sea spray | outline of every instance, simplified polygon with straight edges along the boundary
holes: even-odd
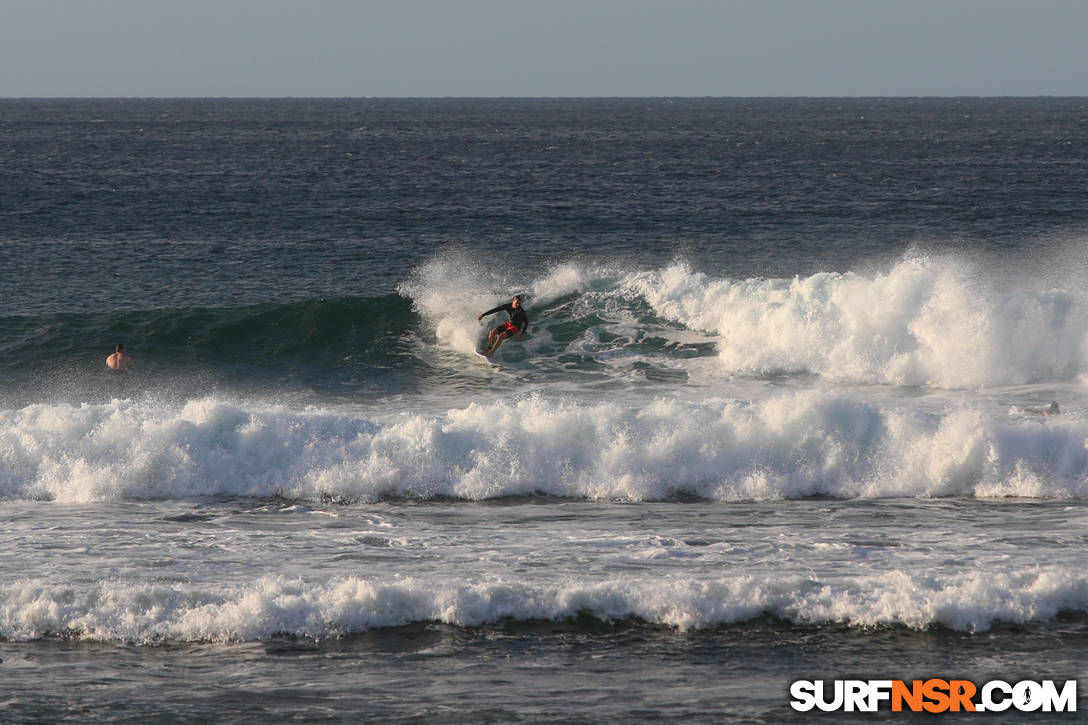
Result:
[[[717,335],[720,362],[726,370],[756,373],[810,373],[835,381],[955,388],[1075,380],[1082,372],[1088,346],[1088,306],[1082,293],[1058,289],[1011,288],[982,280],[979,273],[966,262],[911,257],[883,273],[819,273],[805,278],[732,280],[712,277],[682,264],[629,276],[624,285],[644,297],[659,314],[686,326]]]

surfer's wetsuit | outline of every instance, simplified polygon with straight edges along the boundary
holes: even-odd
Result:
[[[480,317],[485,316],[501,311],[506,311],[510,317],[509,321],[504,323],[497,328],[502,333],[509,333],[513,335],[527,330],[529,321],[522,304],[515,308],[511,303],[507,303],[482,313]]]

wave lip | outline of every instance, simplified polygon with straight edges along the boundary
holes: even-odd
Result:
[[[376,414],[341,408],[298,410],[205,398],[177,406],[129,401],[74,406],[39,404],[0,413],[0,498],[80,502],[232,496],[373,501],[383,498],[452,498],[476,500],[536,494],[606,500],[641,501],[693,496],[720,501],[788,499],[818,495],[845,498],[954,496],[1088,498],[1088,425],[1075,418],[1047,423],[994,418],[966,406],[938,414],[889,403],[878,404],[840,394],[811,391],[778,395],[760,401],[659,399],[636,407],[529,395],[518,400],[478,403],[440,413]]]
[[[837,625],[853,627],[898,626],[919,630],[936,627],[979,633],[1001,624],[1021,625],[1049,621],[1063,613],[1088,613],[1088,580],[1056,567],[1019,574],[968,573],[956,578],[913,575],[898,571],[823,582],[805,578],[757,575],[707,580],[638,578],[534,584],[496,580],[472,582],[401,579],[390,582],[351,576],[315,584],[271,575],[222,592],[189,586],[106,583],[83,589],[23,582],[0,587],[0,637],[19,642],[60,635],[89,640],[147,643],[210,641],[256,641],[285,636],[321,639],[414,623],[437,622],[464,627],[483,627],[505,621],[559,621],[588,616],[608,623],[628,619],[685,630],[698,630],[741,623],[768,615],[796,625]]]

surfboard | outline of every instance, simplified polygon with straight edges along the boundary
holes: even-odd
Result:
[[[486,355],[481,349],[477,348],[476,347],[475,352],[477,356],[489,362],[493,362],[491,358]]]

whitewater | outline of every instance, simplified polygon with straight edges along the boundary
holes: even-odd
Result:
[[[787,392],[758,401],[723,399],[695,402],[655,398],[636,408],[607,402],[583,403],[534,395],[512,402],[475,403],[439,414],[409,413],[373,414],[325,409],[303,411],[203,399],[175,408],[150,402],[127,401],[81,406],[34,405],[0,417],[4,470],[0,491],[7,499],[33,499],[70,503],[221,496],[276,496],[304,500],[337,499],[370,502],[391,498],[424,499],[446,497],[473,501],[534,494],[602,500],[653,501],[688,495],[716,501],[762,500],[823,495],[838,498],[965,496],[990,497],[1085,498],[1088,424],[1069,416],[1047,424],[999,410],[989,415],[979,406],[934,413],[898,400],[883,401],[819,392]]]

